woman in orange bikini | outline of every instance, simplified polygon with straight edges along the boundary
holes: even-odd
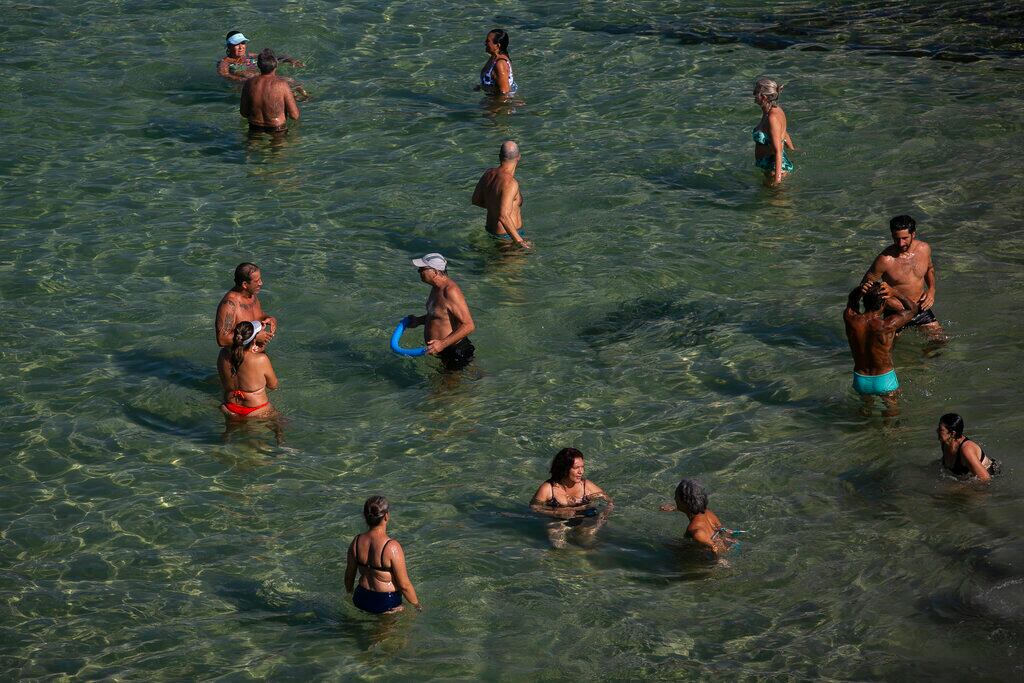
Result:
[[[269,402],[267,390],[277,390],[278,380],[262,343],[254,343],[264,326],[260,321],[244,321],[235,326],[231,347],[222,348],[218,360],[218,371],[224,391],[224,402],[221,406],[222,412],[230,419],[265,418],[273,416],[276,412]]]

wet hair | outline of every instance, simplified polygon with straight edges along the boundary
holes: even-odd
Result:
[[[766,77],[760,77],[754,81],[754,88],[753,92],[754,96],[764,96],[771,105],[771,107],[777,106],[778,99],[784,87],[780,85],[773,79]]]
[[[261,74],[268,74],[274,71],[278,65],[278,60],[274,52],[269,48],[264,48],[259,54],[257,58],[257,64]]]
[[[383,521],[384,517],[389,511],[389,501],[383,496],[379,495],[375,495],[370,497],[364,502],[363,515],[366,522],[369,527],[374,527],[378,525]]]
[[[964,421],[960,415],[953,413],[947,413],[940,417],[939,423],[944,426],[958,438],[963,435],[964,427]]]
[[[253,344],[251,340],[248,345],[243,343],[252,336],[255,328],[251,321],[242,321],[236,325],[233,333],[232,344],[230,348],[230,362],[232,369],[232,376],[236,375],[238,370],[244,359],[245,350]]]
[[[509,38],[507,32],[502,29],[493,29],[487,34],[493,36],[493,40],[498,46],[499,50],[499,54],[509,56],[508,48]]]
[[[916,230],[916,222],[910,215],[901,215],[893,217],[890,221],[890,231],[894,233],[894,232],[902,230],[907,230],[912,234],[914,234]]]
[[[520,157],[520,151],[517,144],[513,140],[508,140],[503,143],[499,151],[499,160],[503,161],[516,159]]]
[[[881,282],[875,282],[864,295],[862,299],[865,311],[875,311],[881,309],[884,303],[885,297],[880,294]]]
[[[550,466],[550,470],[551,477],[549,481],[555,483],[565,480],[573,466],[576,459],[584,457],[581,451],[572,447],[561,449],[554,457]]]
[[[679,483],[676,488],[674,495],[677,509],[694,514],[699,514],[703,513],[707,510],[708,498],[706,490],[703,484],[697,480],[684,478]]]
[[[238,265],[234,272],[234,282],[236,287],[241,287],[242,284],[250,282],[253,274],[256,271],[260,268],[255,264],[246,262]]]

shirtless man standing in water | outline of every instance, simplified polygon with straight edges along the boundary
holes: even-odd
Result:
[[[243,321],[260,321],[264,327],[255,340],[256,345],[263,346],[273,338],[277,331],[277,323],[275,318],[264,313],[257,295],[263,286],[260,269],[253,263],[242,263],[237,266],[234,273],[235,286],[224,295],[217,308],[215,319],[215,334],[219,347],[231,347],[236,325]]]
[[[932,250],[928,244],[916,238],[916,221],[907,214],[891,218],[890,227],[893,243],[877,256],[873,264],[862,280],[863,283],[882,281],[917,305],[919,312],[896,332],[902,332],[905,328],[920,326],[927,334],[930,341],[944,341],[943,331],[932,311],[936,293],[936,276],[932,258]],[[889,311],[902,311],[905,307],[893,297],[886,299],[886,306]]]
[[[426,302],[427,315],[407,317],[407,328],[414,328],[424,324],[424,339],[428,354],[438,356],[446,370],[452,371],[464,369],[473,358],[475,348],[467,336],[476,329],[467,304],[459,286],[447,276],[447,260],[440,253],[432,253],[411,261],[417,267],[422,281],[432,287]]]
[[[518,181],[513,177],[521,156],[518,146],[514,141],[509,140],[502,144],[499,154],[499,166],[486,170],[478,182],[473,194],[472,203],[487,210],[486,230],[495,239],[511,241],[525,249],[533,246],[522,237],[522,226],[521,207],[523,202]]]
[[[870,405],[872,396],[881,396],[888,409],[887,416],[896,415],[896,393],[899,388],[899,382],[892,361],[892,349],[898,332],[917,312],[917,306],[909,299],[883,282],[866,282],[851,290],[843,317],[849,345],[854,362],[853,387],[865,400],[866,405]],[[889,298],[895,298],[902,310],[896,313],[883,316]],[[860,312],[860,304],[863,299],[864,311]]]
[[[250,132],[266,132],[277,133],[287,131],[287,118],[298,120],[300,113],[290,86],[286,80],[276,75],[278,61],[272,50],[264,49],[256,59],[261,74],[245,81],[241,92],[240,115],[248,119]]]

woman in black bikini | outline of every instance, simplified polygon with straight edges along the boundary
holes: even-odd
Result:
[[[390,520],[389,503],[385,497],[377,495],[366,499],[363,512],[369,530],[356,536],[348,549],[346,570],[344,580],[346,591],[353,596],[353,604],[361,610],[375,614],[402,611],[402,595],[420,612],[421,607],[407,571],[403,549],[399,543],[387,535],[387,524]],[[355,585],[357,570],[360,576],[358,585]]]
[[[1000,472],[998,463],[987,456],[978,444],[963,435],[964,421],[958,414],[951,413],[941,416],[936,432],[942,449],[942,466],[958,477],[976,476],[980,481],[987,481]]]
[[[603,525],[613,506],[611,499],[597,484],[584,478],[584,458],[582,453],[574,448],[563,448],[554,456],[550,468],[551,477],[539,486],[530,504],[535,512],[562,520],[549,528],[549,536],[554,547],[564,547],[566,543],[565,536],[568,529],[575,529],[591,537]],[[600,513],[591,503],[598,499],[604,499],[608,503]]]

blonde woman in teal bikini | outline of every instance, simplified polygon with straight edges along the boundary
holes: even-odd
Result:
[[[785,148],[795,151],[792,140],[787,131],[787,121],[785,113],[778,104],[779,96],[783,88],[775,81],[765,76],[755,80],[753,93],[755,101],[762,110],[762,118],[753,131],[752,136],[755,143],[755,165],[764,171],[769,178],[772,185],[780,184],[784,176],[795,169],[785,152]]]

